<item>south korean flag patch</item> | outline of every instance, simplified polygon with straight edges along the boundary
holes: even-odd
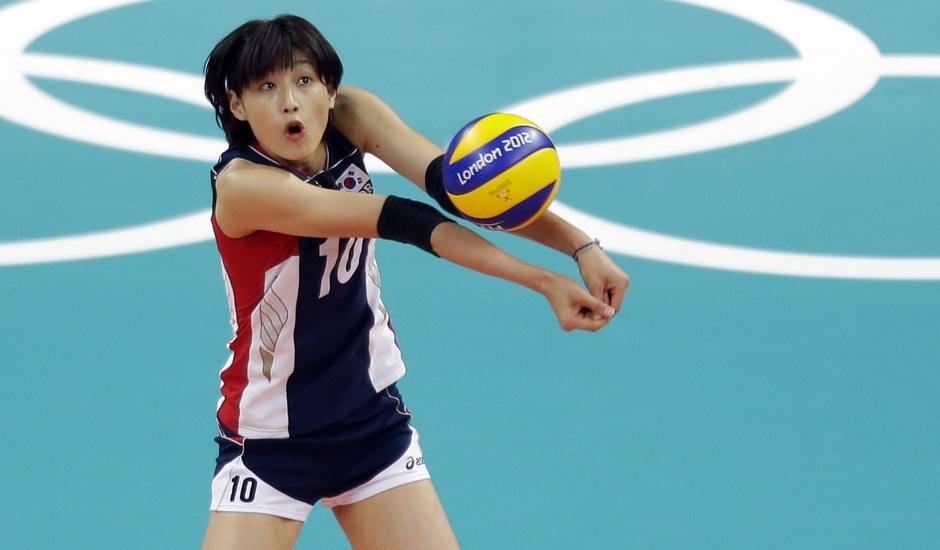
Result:
[[[343,191],[356,192],[373,193],[373,186],[367,173],[355,164],[350,164],[343,174],[337,180]]]

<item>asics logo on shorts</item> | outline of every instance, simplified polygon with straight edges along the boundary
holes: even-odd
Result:
[[[416,458],[409,456],[407,460],[405,465],[407,470],[412,470],[416,465],[419,466],[424,464],[424,459],[422,455]]]

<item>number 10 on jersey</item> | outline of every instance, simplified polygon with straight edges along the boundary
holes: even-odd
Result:
[[[329,238],[319,246],[319,254],[326,259],[320,287],[319,298],[323,298],[331,292],[331,276],[335,267],[337,279],[340,284],[346,284],[359,267],[364,238],[357,237],[348,239],[334,238]],[[341,255],[339,249],[345,240],[345,244]]]

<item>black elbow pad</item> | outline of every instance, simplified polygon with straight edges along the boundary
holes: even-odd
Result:
[[[431,161],[426,170],[425,179],[425,185],[427,193],[438,202],[439,205],[446,211],[458,217],[463,217],[459,210],[453,204],[446,192],[444,186],[442,169],[443,161],[443,154]]]
[[[431,244],[431,235],[435,227],[441,223],[452,221],[430,205],[420,202],[389,195],[386,199],[378,219],[377,230],[380,238],[387,239],[414,245],[436,256]]]

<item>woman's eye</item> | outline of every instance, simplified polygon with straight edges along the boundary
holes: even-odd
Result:
[[[274,88],[274,84],[270,82],[264,82],[260,87],[261,90],[270,90]]]
[[[311,82],[311,78],[306,76],[304,76],[299,79],[299,83],[305,85],[310,83]]]

